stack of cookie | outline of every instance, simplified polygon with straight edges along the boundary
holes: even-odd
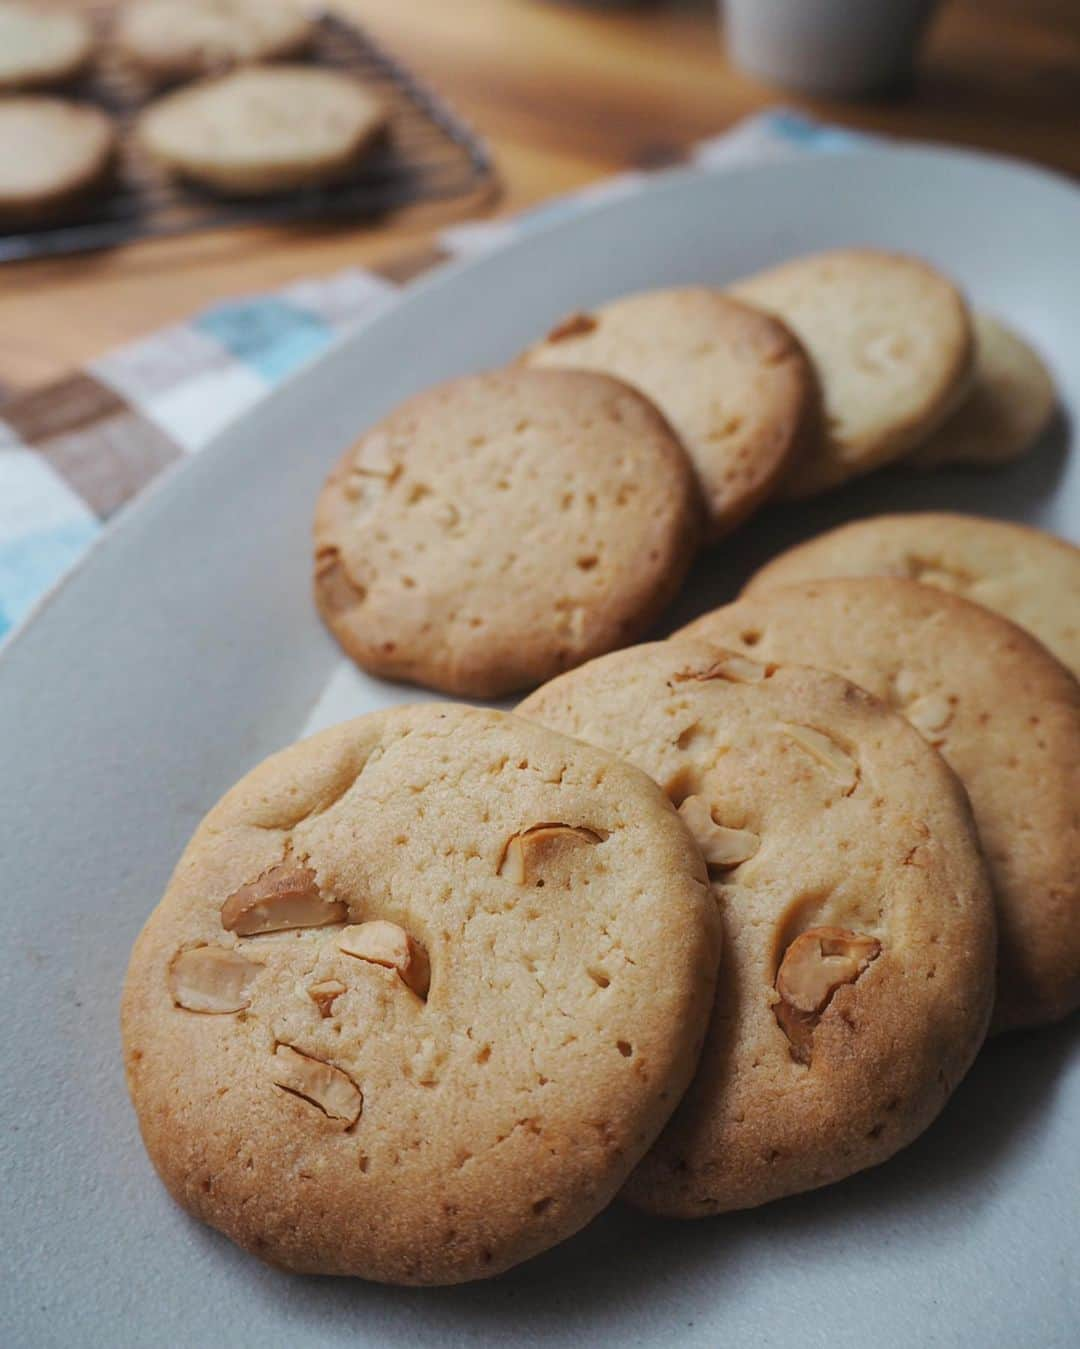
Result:
[[[312,40],[315,24],[297,0],[132,0],[120,9],[111,43],[101,43],[85,15],[13,0],[0,0],[0,94],[20,94],[0,99],[0,217],[31,224],[69,208],[106,182],[118,147],[118,133],[108,113],[95,103],[41,95],[37,90],[71,84],[85,74],[98,56],[115,56],[152,91],[161,83],[196,82],[154,100],[137,118],[136,140],[149,157],[171,174],[227,195],[242,196],[288,191],[345,178],[387,125],[387,110],[373,91],[348,74],[316,65],[285,64],[286,59],[302,56]]]
[[[1002,462],[1032,447],[1053,413],[1054,387],[1037,356],[998,323],[972,314],[957,289],[925,262],[859,249],[801,258],[734,286],[728,294],[702,287],[644,292],[568,318],[506,370],[458,380],[409,400],[346,452],[325,486],[316,515],[316,599],[328,625],[350,657],[369,672],[467,696],[498,697],[528,687],[642,634],[676,592],[699,547],[722,540],[770,499],[806,497],[898,460],[920,468],[963,462]]]
[[[421,1285],[489,1277],[569,1236],[618,1195],[658,1216],[698,1217],[751,1207],[839,1180],[889,1158],[929,1126],[969,1068],[987,1033],[1054,1022],[1080,1006],[1080,550],[1025,527],[947,515],[888,516],[845,527],[773,560],[738,599],[666,641],[629,647],[676,590],[700,540],[719,537],[773,493],[816,490],[920,445],[944,417],[991,418],[999,458],[1016,392],[955,408],[972,370],[966,311],[952,287],[920,265],[863,253],[808,261],[738,288],[787,318],[703,289],[628,298],[597,315],[577,315],[511,368],[456,381],[409,401],[352,447],[330,475],[316,514],[316,593],[321,611],[346,650],[368,670],[487,697],[546,680],[513,712],[434,703],[371,714],[298,744],[257,767],[206,816],[134,948],[123,1001],[128,1080],[150,1158],[179,1203],[273,1265]],[[892,278],[873,307],[849,297],[815,327],[811,280],[879,266]]]

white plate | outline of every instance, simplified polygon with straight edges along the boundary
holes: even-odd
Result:
[[[721,283],[790,254],[858,241],[920,252],[958,277],[979,305],[1007,316],[1049,356],[1074,419],[1080,410],[1080,196],[1069,184],[1033,169],[956,152],[881,150],[707,175],[676,172],[645,192],[526,236],[507,250],[437,276],[272,397],[129,514],[8,649],[0,663],[0,855],[4,890],[2,1151],[3,1241],[2,1338],[9,1345],[312,1346],[437,1343],[761,1345],[1075,1345],[1080,1339],[1076,1220],[1080,1195],[1080,1061],[1073,1024],[991,1045],[930,1133],[892,1163],[831,1189],[733,1217],[689,1224],[656,1222],[616,1207],[576,1240],[490,1285],[413,1292],[275,1274],[183,1214],[166,1199],[142,1151],[123,1084],[116,1007],[129,947],[199,816],[247,767],[315,722],[416,695],[357,677],[345,678],[308,601],[308,520],[321,476],[344,444],[400,398],[438,379],[503,361],[563,312],[634,288],[697,280]],[[1063,433],[1024,465],[983,477],[886,478],[750,528],[697,570],[684,614],[730,593],[752,556],[847,512],[943,504],[1034,520],[1075,537],[1080,515],[1080,463],[1065,461]]]

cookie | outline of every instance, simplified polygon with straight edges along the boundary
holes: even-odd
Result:
[[[857,521],[816,537],[778,556],[751,579],[743,593],[749,595],[777,586],[830,577],[883,575],[905,578],[961,595],[997,612],[1030,632],[1076,675],[1080,678],[1080,548],[1043,531],[1014,523],[956,514],[930,512],[879,516]]]
[[[153,79],[186,79],[222,71],[228,67],[277,59],[301,53],[311,40],[314,25],[294,0],[135,0],[122,11],[116,27],[116,45],[141,72]]]
[[[709,535],[715,540],[732,529],[766,499],[804,446],[811,424],[816,392],[813,373],[803,350],[782,323],[706,287],[640,293],[565,320],[525,357],[534,366],[588,369],[610,374],[637,388],[654,402],[682,439],[697,472],[707,513]]]
[[[291,747],[250,772],[205,818],[135,946],[123,995],[122,1024],[129,1086],[149,1155],[176,1201],[261,1258],[289,1270],[419,1284],[450,1283],[493,1275],[571,1235],[609,1202],[665,1123],[692,1075],[706,1030],[715,986],[720,928],[694,840],[656,786],[634,767],[503,712],[429,704],[368,715]]]
[[[672,430],[648,401],[627,386],[600,374],[515,368],[459,379],[414,397],[369,432],[341,458],[320,495],[315,518],[315,597],[325,621],[350,657],[370,672],[462,695],[496,697],[537,683],[602,652],[631,642],[655,620],[681,584],[697,544],[700,508],[690,463]]]
[[[385,110],[375,94],[349,75],[322,68],[282,65],[244,69],[179,90],[155,101],[138,117],[137,139],[152,158],[173,173],[228,195],[241,196],[283,191],[340,180],[352,170],[365,149],[386,124]]]
[[[115,133],[109,117],[95,107],[44,96],[0,98],[0,218],[20,221],[47,218],[99,183],[109,170],[115,146]]]
[[[649,773],[663,787],[699,840],[718,900],[724,932],[721,986],[699,1070],[676,1114],[623,1192],[638,1205],[669,1216],[693,1217],[751,1206],[825,1184],[885,1160],[926,1128],[969,1067],[986,1031],[993,996],[995,945],[993,906],[967,799],[954,775],[904,718],[842,679],[818,670],[758,663],[698,640],[686,639],[638,647],[601,658],[540,688],[521,705],[518,714],[611,751]]]
[[[0,0],[0,93],[48,87],[72,80],[84,70],[93,55],[94,37],[90,21],[81,14],[56,8]]]
[[[870,250],[841,250],[798,258],[733,285],[734,296],[776,315],[796,334],[816,368],[824,406],[824,421],[817,444],[797,461],[785,485],[785,494],[799,498],[827,490],[899,457],[923,441],[958,404],[970,386],[974,348],[972,325],[963,297],[945,277],[919,259]]]
[[[991,466],[1007,462],[1026,454],[1038,441],[1052,419],[1056,403],[1056,391],[1049,371],[1035,350],[1004,324],[986,315],[976,314],[974,321],[976,347],[973,387],[961,405],[928,440],[916,448],[903,462],[924,471],[951,465]]]
[[[827,580],[762,591],[703,617],[683,631],[767,660],[795,661],[838,672],[901,710],[948,761],[968,790],[994,888],[999,924],[998,994],[993,1023],[997,1030],[1056,1021],[1080,1004],[1080,690],[1075,679],[1037,640],[998,614],[957,596],[909,580],[875,577]]]

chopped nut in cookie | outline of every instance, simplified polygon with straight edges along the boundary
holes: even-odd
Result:
[[[684,672],[674,678],[681,681],[686,680],[707,681],[718,679],[741,683],[759,683],[770,677],[776,669],[774,665],[751,660],[738,654],[729,652],[724,654],[704,669]]]
[[[598,326],[597,321],[593,316],[582,312],[578,312],[568,316],[553,328],[547,335],[547,342],[557,342],[568,338],[585,335],[595,330]]]
[[[232,1013],[246,1008],[250,1002],[250,986],[261,966],[245,958],[237,951],[223,947],[206,945],[192,948],[179,952],[170,964],[168,980],[170,992],[176,1005],[190,1011],[214,1014]]]
[[[346,954],[396,971],[401,980],[421,998],[426,998],[430,984],[430,964],[426,949],[398,925],[384,920],[375,920],[343,928],[338,940],[339,949]]]
[[[692,795],[685,798],[677,809],[695,838],[707,865],[724,868],[734,867],[754,856],[760,845],[760,837],[753,831],[722,826],[716,822],[705,798],[699,795]]]
[[[544,884],[543,869],[570,862],[579,848],[603,842],[604,834],[591,829],[556,823],[546,823],[534,826],[514,835],[508,840],[498,870],[499,876],[519,885],[527,884],[540,885]]]
[[[347,918],[348,908],[342,901],[326,901],[318,889],[315,872],[308,866],[286,861],[274,866],[253,881],[242,886],[226,900],[221,910],[221,925],[227,930],[245,936],[295,928],[323,926]]]
[[[881,951],[881,944],[877,939],[839,928],[819,927],[803,933],[787,948],[776,976],[775,987],[780,997],[774,1008],[778,1023],[790,1041],[792,1057],[803,1063],[810,1063],[813,1031],[834,993],[841,985],[854,983]]]
[[[334,1001],[346,991],[346,987],[338,980],[331,979],[320,982],[310,986],[307,991],[310,998],[316,1005],[322,1018],[327,1018],[332,1014]]]
[[[941,693],[933,692],[920,697],[902,709],[905,716],[928,739],[938,736],[945,730],[953,716],[953,706],[949,698]]]
[[[347,572],[338,550],[332,547],[321,549],[315,556],[315,580],[322,602],[335,612],[343,612],[361,604],[366,597],[366,589],[354,583]]]
[[[332,1065],[282,1044],[278,1044],[274,1052],[272,1078],[274,1085],[300,1097],[318,1107],[329,1118],[343,1121],[348,1125],[354,1124],[362,1112],[363,1094],[348,1074]]]
[[[787,724],[782,728],[784,734],[825,768],[836,782],[845,796],[850,795],[858,783],[860,772],[857,761],[830,736],[809,726]]]

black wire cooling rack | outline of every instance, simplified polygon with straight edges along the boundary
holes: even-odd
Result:
[[[475,195],[478,203],[493,194],[496,181],[485,144],[431,91],[361,29],[331,14],[320,14],[309,58],[312,63],[354,73],[381,96],[390,111],[390,131],[369,151],[350,178],[339,184],[238,201],[171,179],[141,153],[130,132],[135,118],[154,93],[105,46],[93,73],[69,91],[73,98],[96,103],[111,114],[119,126],[121,146],[112,184],[44,225],[0,231],[0,262],[92,251],[141,239],[250,224],[371,218],[406,205]]]

